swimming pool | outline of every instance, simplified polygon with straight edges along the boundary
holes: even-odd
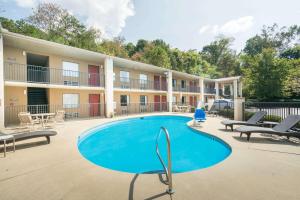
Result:
[[[172,158],[172,173],[178,173],[185,172],[208,167],[216,164],[220,162],[230,155],[231,151],[231,147],[221,140],[212,136],[192,129],[186,124],[192,118],[180,116],[148,116],[150,117],[134,118],[117,121],[98,126],[81,134],[78,140],[78,148],[83,157],[95,164],[109,169],[132,173],[148,173],[162,171],[163,168],[156,154],[156,137],[162,126],[168,129],[170,135]],[[159,142],[160,152],[166,164],[167,162],[167,156],[166,141],[165,137],[160,137]]]

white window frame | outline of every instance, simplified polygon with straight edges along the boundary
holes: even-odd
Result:
[[[79,64],[77,63],[67,61],[63,61],[62,64],[63,72],[63,76],[68,77],[79,77]],[[67,66],[68,65],[70,66]]]
[[[130,73],[127,71],[122,71],[121,69],[120,74],[120,82],[124,82],[129,83],[130,81]]]
[[[177,103],[177,97],[176,96],[172,96],[172,99],[173,103]]]
[[[145,85],[147,83],[148,79],[148,75],[144,74],[140,74],[139,76],[140,84],[144,84]]]
[[[176,79],[172,79],[172,86],[175,87],[176,87],[177,83],[177,80]]]
[[[79,106],[79,98],[80,98],[79,94],[73,93],[64,93],[63,96],[63,108],[78,108]],[[73,98],[75,99],[72,99]]]
[[[181,88],[184,89],[187,87],[186,82],[186,80],[181,80]],[[182,84],[183,82],[184,84]],[[184,85],[184,87],[182,86]]]
[[[186,104],[186,99],[187,101],[186,96],[182,96],[181,98],[181,102],[182,104]],[[183,102],[183,100],[184,100],[184,101]]]
[[[147,96],[145,95],[140,95],[140,105],[142,106],[146,106],[148,101]],[[143,102],[141,102],[141,98],[142,96],[145,97],[145,101]]]
[[[130,100],[129,95],[120,95],[120,105],[123,106],[128,106],[130,102]],[[127,100],[126,105],[122,105],[122,96],[126,96],[126,102]]]

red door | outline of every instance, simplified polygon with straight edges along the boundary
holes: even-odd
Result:
[[[166,91],[167,89],[167,84],[166,77],[162,77],[161,80],[162,87],[161,90]]]
[[[160,90],[160,77],[155,75],[154,78],[154,89],[156,90]]]
[[[161,100],[162,106],[162,111],[167,111],[167,97],[166,96],[162,96]]]
[[[189,102],[192,107],[194,104],[194,97],[192,96],[190,96],[190,98]]]
[[[100,95],[98,94],[89,94],[89,100],[90,112],[90,116],[100,116]]]
[[[100,86],[100,81],[99,70],[99,66],[89,65],[88,68],[88,81],[90,86]]]
[[[160,111],[160,95],[155,95],[154,98],[154,111]]]
[[[190,87],[190,92],[196,92],[196,82],[194,81],[190,81],[190,85],[189,89]]]
[[[197,102],[198,104],[197,100],[197,96],[194,96],[194,107],[197,107]]]

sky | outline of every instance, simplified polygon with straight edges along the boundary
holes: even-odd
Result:
[[[200,50],[206,45],[213,41],[217,36],[222,35],[235,38],[232,48],[238,51],[243,48],[247,39],[259,33],[263,25],[271,25],[275,22],[281,26],[289,26],[295,24],[300,25],[300,0],[0,0],[0,15],[6,17],[14,19],[25,18],[31,14],[32,8],[40,2],[53,2],[59,4],[76,16],[86,25],[98,28],[102,31],[104,37],[109,38],[120,36],[124,36],[127,42],[135,42],[139,39],[145,39],[149,40],[162,39],[171,45],[171,47],[183,50],[195,49]]]

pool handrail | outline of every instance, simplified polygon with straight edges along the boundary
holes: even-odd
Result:
[[[170,139],[168,131],[165,127],[161,127],[160,130],[161,131],[157,134],[156,141],[156,152],[159,159],[163,167],[166,174],[167,180],[168,188],[166,192],[169,194],[173,194],[174,192],[172,182],[172,167],[171,156]],[[168,167],[167,168],[160,154],[158,142],[158,138],[159,139],[162,132],[164,132],[167,140],[168,163]]]

